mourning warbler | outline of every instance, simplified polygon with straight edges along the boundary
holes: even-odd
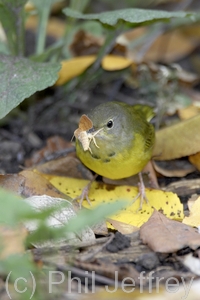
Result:
[[[89,112],[86,117],[88,117],[89,128],[84,128],[81,133],[84,133],[85,139],[87,139],[88,147],[84,147],[84,143],[80,135],[76,135],[76,149],[77,155],[84,165],[98,174],[111,179],[120,179],[129,177],[142,171],[146,164],[151,159],[152,151],[155,139],[155,134],[153,125],[149,122],[154,115],[153,109],[148,106],[138,104],[133,106],[120,102],[115,101],[101,104]]]

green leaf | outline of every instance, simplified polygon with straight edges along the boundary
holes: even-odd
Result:
[[[24,6],[28,1],[29,0],[0,0],[0,3],[4,4],[6,6],[12,10],[14,10]]]
[[[160,21],[166,21],[172,18],[172,17],[181,18],[186,17],[188,14],[184,12],[171,12],[155,10],[141,9],[137,9],[131,8],[111,11],[99,13],[100,14],[83,14],[77,11],[73,10],[69,8],[65,8],[63,11],[66,15],[75,18],[91,20],[97,20],[101,22],[103,24],[111,26],[115,26],[120,24],[123,22],[127,22],[133,26],[135,27],[138,26],[145,25],[145,23],[152,23]]]
[[[36,269],[32,261],[32,258],[29,252],[25,254],[14,254],[9,256],[0,262],[0,272],[1,276],[3,274],[10,273],[8,272],[12,271],[11,276],[11,280],[15,281],[17,277],[21,276],[25,277],[29,277],[30,275],[30,271],[34,272],[37,270]]]
[[[30,299],[35,300],[44,299],[43,297],[44,293],[42,293],[41,285],[39,284],[40,280],[40,270],[38,269],[36,264],[34,264],[33,259],[31,253],[26,253],[24,254],[14,254],[0,260],[0,275],[5,277],[8,282],[9,288],[8,286],[8,291],[11,295],[8,294],[10,299],[16,299],[25,300]],[[32,296],[33,288],[34,284],[38,287]],[[20,293],[19,291],[24,291]],[[15,284],[15,286],[12,285]]]
[[[24,5],[26,4],[27,0],[0,0],[0,19],[6,34],[10,51],[13,55],[23,55],[24,51]]]
[[[1,80],[0,91],[0,118],[2,118],[25,99],[32,95],[34,93],[54,84],[58,77],[58,72],[61,66],[57,63],[42,63],[34,62],[28,59],[23,58],[0,55],[0,76]]]
[[[32,209],[22,198],[18,197],[10,192],[0,189],[0,224],[6,224],[12,226],[16,225],[27,214],[29,215],[34,212],[33,211]]]
[[[91,210],[82,210],[78,213],[77,217],[72,218],[66,226],[66,231],[72,231],[74,232],[82,230],[85,226],[91,226],[98,223],[106,217],[112,215],[118,211],[124,208],[128,205],[127,201],[121,200],[123,201],[117,201],[113,203],[105,204],[103,204]]]

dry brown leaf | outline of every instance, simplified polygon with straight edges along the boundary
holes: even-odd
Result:
[[[59,151],[73,147],[74,147],[72,143],[67,141],[62,138],[58,136],[54,136],[49,138],[48,138],[46,142],[46,146],[41,149],[38,151],[34,152],[34,153],[31,158],[27,159],[25,162],[25,166],[27,167],[31,167],[46,159],[52,154]],[[68,155],[72,155],[72,153],[71,153]],[[74,154],[75,156],[75,151]]]
[[[153,164],[155,169],[158,173],[167,177],[183,177],[195,171],[197,169],[187,161],[185,160],[172,160],[170,161],[162,161],[158,162],[154,161]]]
[[[186,120],[198,115],[199,113],[200,115],[200,107],[194,106],[195,105],[191,105],[189,106],[178,110],[178,115],[181,120]]]
[[[102,220],[104,221],[102,221],[98,223],[93,225],[91,228],[93,231],[95,235],[108,235],[108,229],[106,225],[106,221]]]
[[[104,38],[94,36],[88,33],[83,30],[79,30],[75,35],[72,44],[70,45],[70,49],[74,56],[83,56],[88,55],[97,54],[104,41]]]
[[[181,29],[175,29],[175,30],[168,32],[164,33],[163,35],[159,36],[149,49],[145,55],[143,59],[143,60],[148,61],[161,62],[168,63],[176,61],[192,52],[196,47],[196,44],[186,36],[184,34]]]
[[[171,126],[167,127],[156,132],[156,140],[154,149],[153,153],[153,157],[157,160],[169,160],[191,155],[196,153],[200,151],[200,114],[190,119],[183,121]]]
[[[24,188],[25,184],[25,180],[24,176],[23,176],[19,174],[13,174],[11,175],[0,175],[0,184],[1,188],[3,188],[7,190],[9,190],[19,195],[22,195]]]
[[[18,174],[8,175],[1,175],[0,178],[0,185],[1,187],[11,191],[23,197],[29,197],[35,195],[41,195],[45,194],[54,197],[67,199],[72,200],[58,190],[46,179],[41,175],[31,170],[24,170]]]
[[[148,245],[152,250],[156,252],[167,253],[172,253],[177,251],[185,247],[189,247],[194,250],[200,246],[200,236],[196,229],[180,222],[169,219],[159,212],[155,210],[149,220],[141,227],[140,232],[140,238],[142,239],[143,243]]]
[[[193,194],[190,198],[187,203],[189,211],[191,211],[192,207],[195,202],[199,197],[199,195],[195,194]]]
[[[183,220],[184,225],[185,224],[189,224],[188,225],[197,227],[200,226],[200,197],[198,197],[191,206],[191,202],[190,205],[190,213],[189,217],[185,217]]]
[[[186,87],[190,87],[195,85],[195,84],[199,82],[200,79],[199,76],[193,73],[189,72],[184,69],[179,65],[174,65],[172,69],[169,65],[169,67],[166,67],[166,69],[173,71],[174,75],[178,81],[178,83],[185,87],[183,91],[184,93],[188,92],[188,88],[187,90]],[[144,64],[147,65],[152,74],[156,81],[157,79],[157,73],[160,78],[160,71],[162,74],[163,65],[161,64],[150,62],[148,62]]]
[[[160,62],[168,63],[173,62],[187,55],[193,51],[197,46],[198,40],[196,36],[195,43],[193,37],[188,38],[188,33],[187,35],[181,27],[172,31],[167,32],[159,36],[152,44],[148,50],[144,55],[142,59],[143,61]],[[126,45],[135,39],[140,37],[144,35],[147,31],[147,27],[143,27],[141,28],[135,29],[127,33],[120,36],[117,41]],[[137,60],[137,56],[139,52],[141,47],[137,47],[133,52],[133,50],[129,51],[129,56],[135,61]]]
[[[147,27],[140,27],[136,28],[133,28],[135,29],[126,32],[117,37],[117,40],[116,38],[117,43],[121,44],[122,45],[126,45],[124,46],[128,45],[134,40],[141,37],[143,35],[147,32]],[[131,58],[131,54],[132,54],[130,51],[129,55]]]
[[[193,179],[181,180],[176,181],[169,184],[163,189],[166,191],[170,191],[176,194],[180,197],[181,196],[187,197],[188,195],[188,198],[192,196],[190,195],[197,194],[200,192],[200,180],[198,177],[197,179]]]
[[[130,234],[134,232],[139,231],[139,227],[134,226],[126,223],[111,219],[107,218],[107,222],[108,222],[112,225],[114,229],[117,229],[120,233],[125,234]]]
[[[199,171],[200,169],[200,152],[197,153],[189,156],[189,160]]]
[[[68,157],[65,157],[50,161],[46,163],[39,165],[35,167],[35,170],[37,170],[41,173],[48,174],[50,174],[58,176],[73,177],[73,178],[86,179],[92,180],[93,178],[92,172],[83,165],[77,158],[69,156],[70,157],[66,156]]]
[[[182,31],[184,34],[186,36],[191,39],[193,39],[193,41],[195,41],[199,42],[200,34],[199,27],[199,23],[194,24],[189,26],[184,26],[182,27]]]
[[[25,170],[19,173],[19,174],[23,176],[25,179],[24,190],[23,188],[22,196],[29,197],[35,195],[46,195],[54,197],[67,199],[68,197],[55,188],[48,180],[38,173],[35,172],[31,170]]]
[[[27,231],[24,226],[19,226],[15,228],[11,228],[6,226],[1,225],[0,228],[1,251],[0,255],[0,259],[4,259],[10,255],[19,253],[23,253],[25,252],[24,241],[27,235]]]

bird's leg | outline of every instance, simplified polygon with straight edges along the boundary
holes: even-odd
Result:
[[[140,172],[138,173],[140,182],[138,184],[139,193],[137,195],[133,200],[132,203],[134,203],[140,196],[140,206],[138,210],[142,210],[142,208],[144,200],[149,204],[149,202],[146,196],[145,189],[144,180],[143,182],[142,173]]]
[[[79,206],[81,210],[83,200],[86,199],[89,205],[91,205],[90,199],[89,198],[89,194],[90,188],[93,182],[94,182],[98,175],[96,173],[93,177],[92,181],[91,179],[90,181],[83,189],[81,194],[72,200],[75,201],[76,201],[80,199]]]

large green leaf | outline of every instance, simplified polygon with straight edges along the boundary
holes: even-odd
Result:
[[[24,51],[24,6],[27,1],[28,0],[0,0],[0,19],[6,34],[7,38],[7,40],[10,52],[14,55],[23,55]]]
[[[58,72],[61,66],[57,63],[42,63],[34,62],[28,59],[22,58],[3,55],[0,55],[0,76],[1,80],[0,91],[0,118],[4,117],[8,113],[25,99],[32,95],[34,93],[54,84],[58,77]]]
[[[119,25],[123,22],[127,22],[135,27],[136,26],[145,25],[145,23],[155,23],[153,22],[168,20],[173,17],[183,18],[188,14],[184,12],[171,12],[155,10],[141,9],[137,9],[131,8],[112,11],[104,12],[97,14],[83,14],[77,11],[73,10],[69,8],[65,8],[63,11],[66,15],[71,17],[90,20],[97,20],[106,25],[113,26]]]

